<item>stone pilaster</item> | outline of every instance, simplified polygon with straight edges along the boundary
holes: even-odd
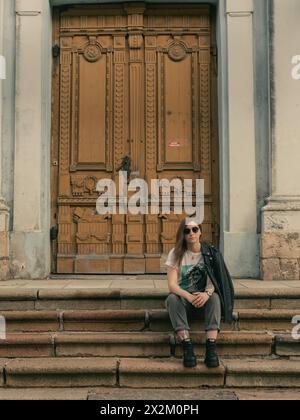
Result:
[[[5,83],[5,80],[0,80],[0,280],[6,279],[9,275],[9,209],[6,205],[3,197],[2,196],[2,182],[3,184],[2,166],[3,152],[2,154],[3,146],[3,128],[2,124],[3,118],[3,83]],[[4,56],[4,0],[0,0],[0,55]]]
[[[224,238],[224,255],[233,276],[238,277],[259,277],[259,239],[257,233],[257,192],[256,169],[255,136],[254,91],[254,67],[253,44],[253,0],[226,0],[226,13],[228,53],[227,59],[228,63],[228,147],[226,156],[228,168],[229,185],[228,194],[228,212]]]
[[[262,210],[261,265],[262,277],[266,280],[300,280],[300,167],[299,163],[300,149],[300,121],[299,117],[300,97],[300,80],[295,80],[292,76],[293,65],[292,61],[294,56],[300,55],[300,37],[299,16],[300,6],[298,0],[273,0],[271,14],[272,20],[271,57],[272,97],[272,170],[270,175],[271,179],[271,195],[268,199],[266,205]]]
[[[12,275],[16,278],[46,278],[50,272],[50,146],[51,142],[50,129],[51,103],[51,37],[47,35],[51,30],[51,16],[48,1],[40,0],[16,0],[16,85],[15,108],[15,144],[14,167],[14,207],[13,230],[11,234],[11,267]]]

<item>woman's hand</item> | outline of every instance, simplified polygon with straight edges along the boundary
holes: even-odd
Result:
[[[195,299],[197,298],[194,294],[188,293],[185,298],[186,298],[186,301],[187,299],[189,303],[194,304]]]
[[[194,300],[190,303],[192,303],[194,307],[199,308],[201,308],[205,306],[209,299],[209,297],[207,293],[194,293],[193,296],[194,296]]]

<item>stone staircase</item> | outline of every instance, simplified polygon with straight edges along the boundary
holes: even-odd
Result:
[[[199,359],[199,365],[194,369],[185,369],[182,364],[181,347],[176,344],[164,302],[168,294],[166,290],[98,289],[19,289],[0,288],[0,315],[6,319],[7,335],[6,340],[0,340],[0,386],[4,389],[66,387],[105,387],[126,389],[135,388],[197,388],[202,387],[233,388],[237,387],[300,388],[300,340],[294,340],[291,334],[293,317],[300,316],[300,288],[238,289],[236,293],[235,320],[232,327],[225,326],[218,342],[218,348],[222,363],[221,368],[209,370],[202,364],[205,346],[202,319],[192,322],[192,336]]]

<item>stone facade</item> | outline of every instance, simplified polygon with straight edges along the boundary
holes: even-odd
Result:
[[[298,138],[299,118],[300,82],[292,78],[292,57],[300,54],[297,35],[300,30],[297,19],[300,9],[299,0],[230,0],[208,1],[190,1],[216,4],[216,20],[219,63],[218,98],[220,153],[221,247],[233,276],[253,278],[299,280],[300,242],[300,167],[299,163],[300,143]],[[46,278],[50,273],[50,157],[51,131],[51,9],[53,5],[91,2],[76,0],[0,0],[0,54],[6,57],[9,77],[0,83],[0,278]]]

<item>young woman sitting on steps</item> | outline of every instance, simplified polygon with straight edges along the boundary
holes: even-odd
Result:
[[[190,329],[188,318],[196,317],[200,311],[204,311],[205,319],[205,329],[207,337],[205,363],[208,368],[215,368],[219,366],[219,360],[216,349],[216,343],[220,329],[222,314],[225,322],[231,324],[233,320],[234,290],[232,281],[221,254],[215,247],[205,242],[201,242],[202,228],[196,222],[192,222],[187,225],[184,219],[178,229],[175,248],[170,251],[166,264],[168,268],[168,282],[170,294],[166,300],[166,304],[173,328],[183,347],[183,362],[185,367],[196,367],[197,361],[189,333]]]

